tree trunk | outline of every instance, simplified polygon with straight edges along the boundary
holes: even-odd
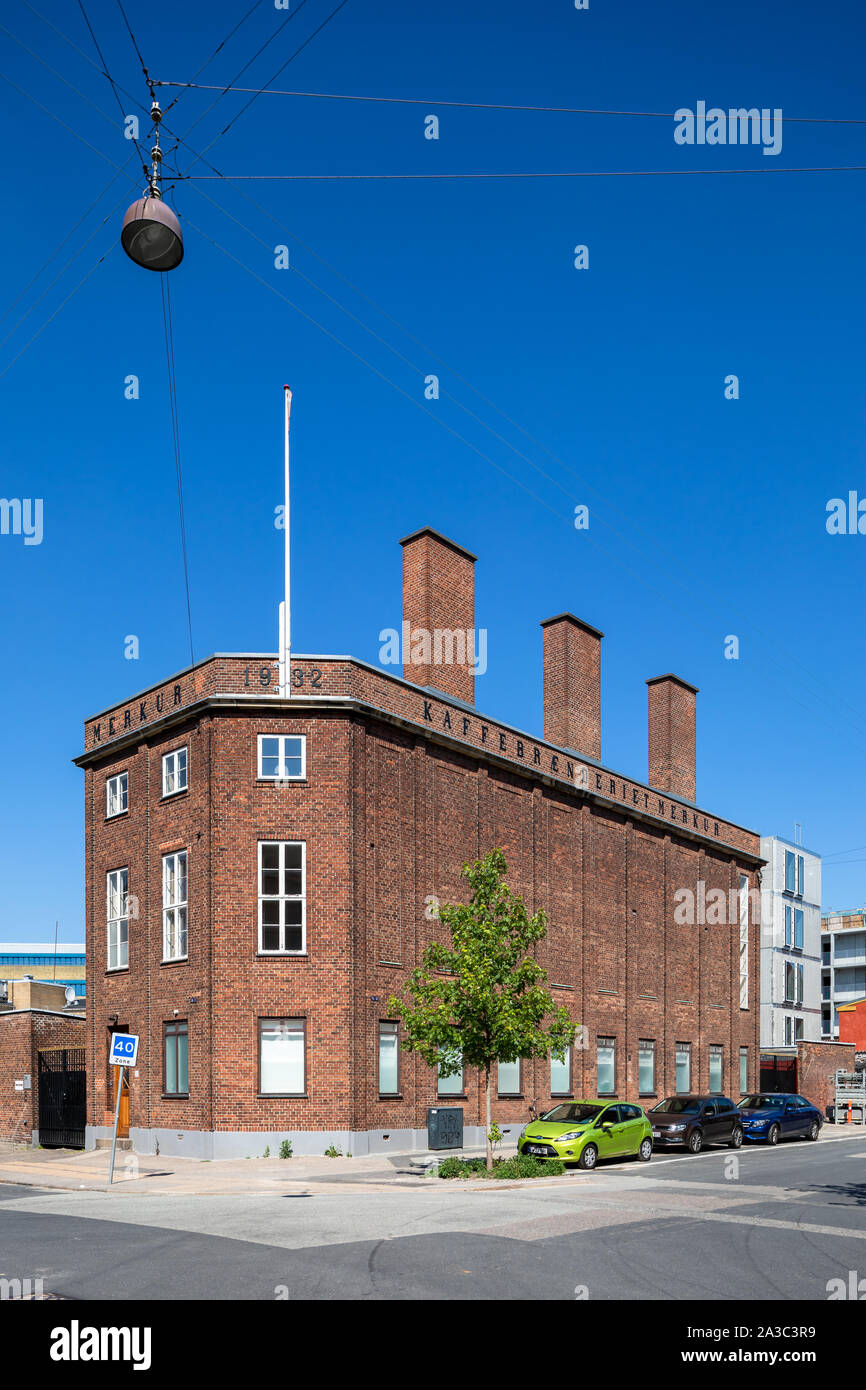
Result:
[[[490,1068],[488,1067],[485,1072],[486,1088],[486,1168],[489,1173],[493,1168],[493,1153],[490,1135],[492,1126],[491,1121],[491,1102],[490,1079]]]

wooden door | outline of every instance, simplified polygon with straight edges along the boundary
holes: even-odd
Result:
[[[130,1069],[123,1067],[114,1067],[114,1083],[112,1095],[113,1113],[117,1109],[117,1090],[118,1084],[122,1085],[117,1133],[118,1138],[129,1138],[129,1077],[124,1075]]]

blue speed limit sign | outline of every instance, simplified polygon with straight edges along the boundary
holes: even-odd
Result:
[[[118,1066],[135,1066],[139,1042],[139,1036],[130,1034],[114,1033],[112,1037],[108,1064]]]

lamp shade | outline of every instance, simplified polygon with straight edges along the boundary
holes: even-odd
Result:
[[[180,225],[174,213],[161,199],[145,196],[135,201],[125,213],[121,234],[121,243],[128,256],[139,266],[154,271],[168,271],[179,265],[183,257],[183,241]]]

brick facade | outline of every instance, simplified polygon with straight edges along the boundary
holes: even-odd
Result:
[[[63,1047],[80,1048],[85,1045],[85,1020],[80,1017],[28,1008],[21,1010],[0,1010],[0,1139],[30,1142],[38,1127],[38,1053],[41,1048]],[[31,1076],[31,1089],[21,1092],[15,1090],[15,1080],[27,1076]]]
[[[748,1084],[758,1084],[759,926],[749,924],[747,1007],[740,1008],[740,926],[675,922],[675,894],[700,882],[736,897],[743,876],[758,890],[759,837],[674,796],[602,768],[565,745],[535,739],[440,694],[449,676],[436,670],[426,689],[349,658],[292,656],[292,698],[278,698],[274,656],[217,656],[87,723],[81,765],[86,769],[89,1125],[96,1134],[112,1120],[106,1049],[111,1027],[142,1034],[139,1064],[131,1080],[130,1127],[137,1144],[182,1152],[194,1136],[233,1136],[243,1153],[243,1135],[292,1135],[297,1150],[322,1151],[324,1136],[345,1136],[356,1151],[418,1136],[437,1097],[436,1077],[414,1055],[400,1053],[399,1095],[379,1096],[378,1033],[391,992],[400,987],[438,930],[428,902],[462,898],[461,865],[497,845],[505,851],[510,885],[551,921],[540,955],[558,1002],[565,1003],[588,1045],[572,1054],[572,1094],[595,1095],[597,1037],[615,1038],[617,1096],[638,1100],[638,1045],[644,1038],[656,1044],[656,1096],[674,1090],[674,1047],[691,1044],[693,1088],[709,1087],[709,1048],[723,1047],[724,1089],[738,1095],[740,1048],[748,1048]],[[307,947],[304,955],[264,956],[258,950],[257,845],[263,840],[302,841],[307,853]],[[260,1096],[258,1089],[258,1020],[303,1019],[306,1036],[306,1094],[290,1098]],[[179,849],[188,854],[188,959],[162,962],[162,857]],[[127,866],[135,916],[129,922],[129,969],[106,971],[106,873]],[[305,780],[267,783],[257,776],[257,735],[300,734],[307,740]],[[163,1088],[163,1030],[175,1018],[189,1023],[189,1097],[167,1097]],[[493,1113],[500,1123],[525,1122],[529,1100],[551,1103],[550,1069],[546,1062],[523,1062],[519,1096],[497,1101]],[[160,775],[162,755],[181,746],[188,747],[189,790],[163,799]],[[105,780],[123,770],[129,775],[129,812],[106,820]],[[467,1127],[483,1123],[478,1078],[466,1073],[465,1096],[438,1102],[462,1104]],[[470,606],[452,609],[451,625],[472,626]]]

